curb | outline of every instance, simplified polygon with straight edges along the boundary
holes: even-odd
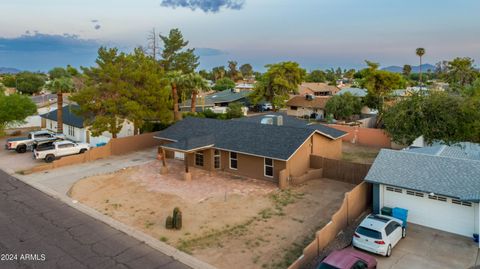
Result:
[[[61,201],[71,207],[91,217],[108,225],[113,228],[122,232],[142,242],[156,250],[186,265],[195,269],[217,269],[217,268],[194,257],[175,248],[152,237],[114,219],[104,215],[94,209],[80,203],[74,203],[68,196],[59,194],[59,193],[49,188],[37,183],[28,181],[24,179],[11,175],[12,176],[26,184],[44,193],[53,198]]]

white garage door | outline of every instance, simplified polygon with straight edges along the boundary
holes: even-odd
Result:
[[[408,209],[408,221],[417,224],[445,231],[470,237],[475,233],[478,221],[478,215],[475,213],[478,212],[478,204],[474,203],[463,202],[453,199],[447,197],[434,195],[432,196],[426,193],[386,186],[382,187],[383,206],[392,207],[398,207]]]
[[[180,160],[184,160],[185,156],[183,152],[176,152],[175,150],[174,154],[174,158]]]

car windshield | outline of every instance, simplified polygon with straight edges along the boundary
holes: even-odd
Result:
[[[375,230],[370,229],[365,227],[359,226],[356,231],[356,233],[372,238],[377,239],[381,239],[382,237],[380,232]]]
[[[333,266],[326,263],[322,262],[317,269],[340,269],[338,268]]]

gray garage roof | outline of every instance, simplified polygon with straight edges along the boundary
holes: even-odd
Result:
[[[213,144],[215,148],[265,157],[281,160],[288,160],[299,147],[314,133],[319,131],[308,128],[301,128],[285,126],[266,125],[242,121],[224,120],[218,120],[212,119],[187,117],[155,135],[156,138],[167,139],[172,141],[173,143],[165,145],[165,147],[187,151],[193,150]]]
[[[436,194],[453,197],[466,201],[478,202],[480,199],[480,161],[470,159],[428,154],[411,151],[398,151],[382,149],[374,162],[365,179],[365,181],[372,183],[376,183],[389,185],[426,192],[432,192]]]
[[[316,130],[325,135],[335,139],[339,138],[347,134],[347,133],[322,124],[312,124],[305,120],[299,119],[297,117],[289,116],[285,113],[277,112],[272,112],[260,115],[238,118],[233,120],[260,124],[262,120],[266,117],[277,116],[283,116],[283,125],[286,126],[300,128],[306,128]]]
[[[75,114],[74,111],[78,109],[80,107],[77,105],[68,105],[63,107],[62,111],[63,113],[62,117],[63,121],[64,124],[72,126],[79,128],[84,128],[84,119],[81,117]],[[40,117],[55,121],[57,121],[57,109],[53,110],[53,111],[40,115]]]
[[[230,89],[210,94],[206,96],[205,97],[204,101],[200,98],[197,99],[197,106],[205,105],[206,106],[214,106],[215,104],[228,103],[239,101],[246,98],[247,97],[252,93],[252,91],[244,90],[237,92],[234,91]],[[190,107],[191,105],[191,99],[187,100],[181,104],[181,107]]]

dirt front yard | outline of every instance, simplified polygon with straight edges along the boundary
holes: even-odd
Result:
[[[171,245],[219,268],[285,268],[300,255],[305,245],[309,243],[317,230],[328,222],[343,201],[344,193],[352,189],[353,185],[326,179],[313,180],[304,185],[285,191],[279,191],[275,184],[259,180],[235,176],[227,173],[211,173],[191,167],[193,181],[183,181],[183,162],[169,160],[169,174],[160,175],[160,162],[156,161],[147,164],[125,169],[117,173],[91,177],[78,181],[68,193],[71,197],[99,211]],[[183,228],[179,230],[166,230],[165,225],[166,216],[171,215],[174,207],[181,208],[183,219]]]

